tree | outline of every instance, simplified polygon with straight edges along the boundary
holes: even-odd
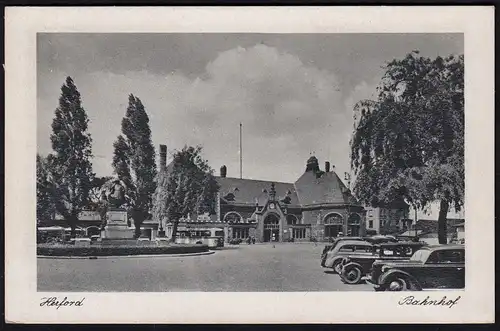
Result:
[[[216,201],[217,193],[220,188],[207,161],[201,157],[202,148],[200,146],[194,147],[189,147],[185,146],[182,150],[175,153],[172,161],[167,170],[160,172],[157,190],[155,193],[155,202],[153,212],[156,219],[160,220],[167,219],[173,223],[172,241],[175,241],[179,219],[192,214],[200,215],[206,213],[212,215],[216,213]]]
[[[129,102],[126,114],[121,123],[122,133],[117,139],[114,144],[113,168],[118,178],[126,184],[128,194],[131,200],[128,208],[128,212],[134,222],[136,238],[140,236],[141,232],[140,228],[144,220],[150,216],[149,212],[152,206],[152,196],[156,187],[155,179],[156,175],[155,152],[151,139],[151,131],[149,125],[149,118],[140,99],[131,94],[129,96]]]
[[[464,56],[437,57],[433,60],[420,56],[414,51],[401,60],[394,60],[387,64],[386,71],[378,90],[378,98],[374,100],[362,100],[355,107],[355,111],[361,115],[351,141],[351,164],[355,171],[356,179],[353,191],[361,201],[374,205],[404,200],[409,202],[415,208],[424,208],[438,200],[440,205],[438,224],[439,243],[446,243],[446,217],[451,206],[458,210],[462,209],[465,189],[464,178]]]
[[[37,224],[43,223],[53,219],[55,215],[55,206],[53,198],[53,187],[51,179],[51,169],[50,158],[45,158],[37,153],[36,165],[37,183],[36,189],[37,195]]]
[[[51,143],[54,153],[49,156],[53,190],[53,200],[57,212],[65,218],[71,228],[71,234],[73,238],[79,214],[88,203],[93,176],[91,160],[92,156],[91,145],[92,141],[91,136],[88,132],[88,117],[81,103],[81,97],[71,77],[67,77],[65,83],[61,88],[61,95],[59,99],[59,106],[55,111],[55,116],[52,123]]]

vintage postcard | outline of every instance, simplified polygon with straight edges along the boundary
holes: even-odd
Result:
[[[494,322],[494,175],[493,7],[402,7],[92,8],[15,8],[6,9],[6,220],[6,321],[18,323],[486,323]]]

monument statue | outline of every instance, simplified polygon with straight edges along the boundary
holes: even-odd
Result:
[[[101,229],[104,229],[107,223],[107,213],[110,209],[122,207],[128,203],[130,199],[127,193],[127,186],[121,179],[113,178],[104,183],[100,189],[99,195],[101,208],[100,209],[100,214],[102,222],[101,225]]]
[[[101,188],[100,192],[101,200],[107,201],[111,207],[117,208],[121,206],[126,203],[128,199],[127,192],[127,188],[125,184],[122,180],[116,179],[111,179],[104,184]]]

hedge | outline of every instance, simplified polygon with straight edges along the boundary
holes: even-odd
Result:
[[[85,246],[61,245],[39,244],[37,247],[37,255],[44,256],[116,256],[139,255],[150,255],[173,254],[195,253],[206,252],[209,250],[207,245],[171,245],[149,246],[127,245],[97,245]]]

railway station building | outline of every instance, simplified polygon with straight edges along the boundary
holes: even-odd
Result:
[[[225,165],[220,168],[220,174],[216,178],[220,186],[217,201],[216,214],[200,216],[195,219],[181,219],[178,225],[178,234],[208,231],[215,228],[220,233],[224,232],[225,240],[255,238],[257,242],[282,241],[310,241],[311,239],[321,241],[340,236],[360,236],[365,234],[365,220],[366,212],[362,205],[354,198],[329,163],[325,161],[325,167],[321,171],[318,160],[315,156],[311,156],[306,163],[304,173],[293,183],[226,177],[227,169]],[[171,236],[172,224],[165,224],[166,236]]]

